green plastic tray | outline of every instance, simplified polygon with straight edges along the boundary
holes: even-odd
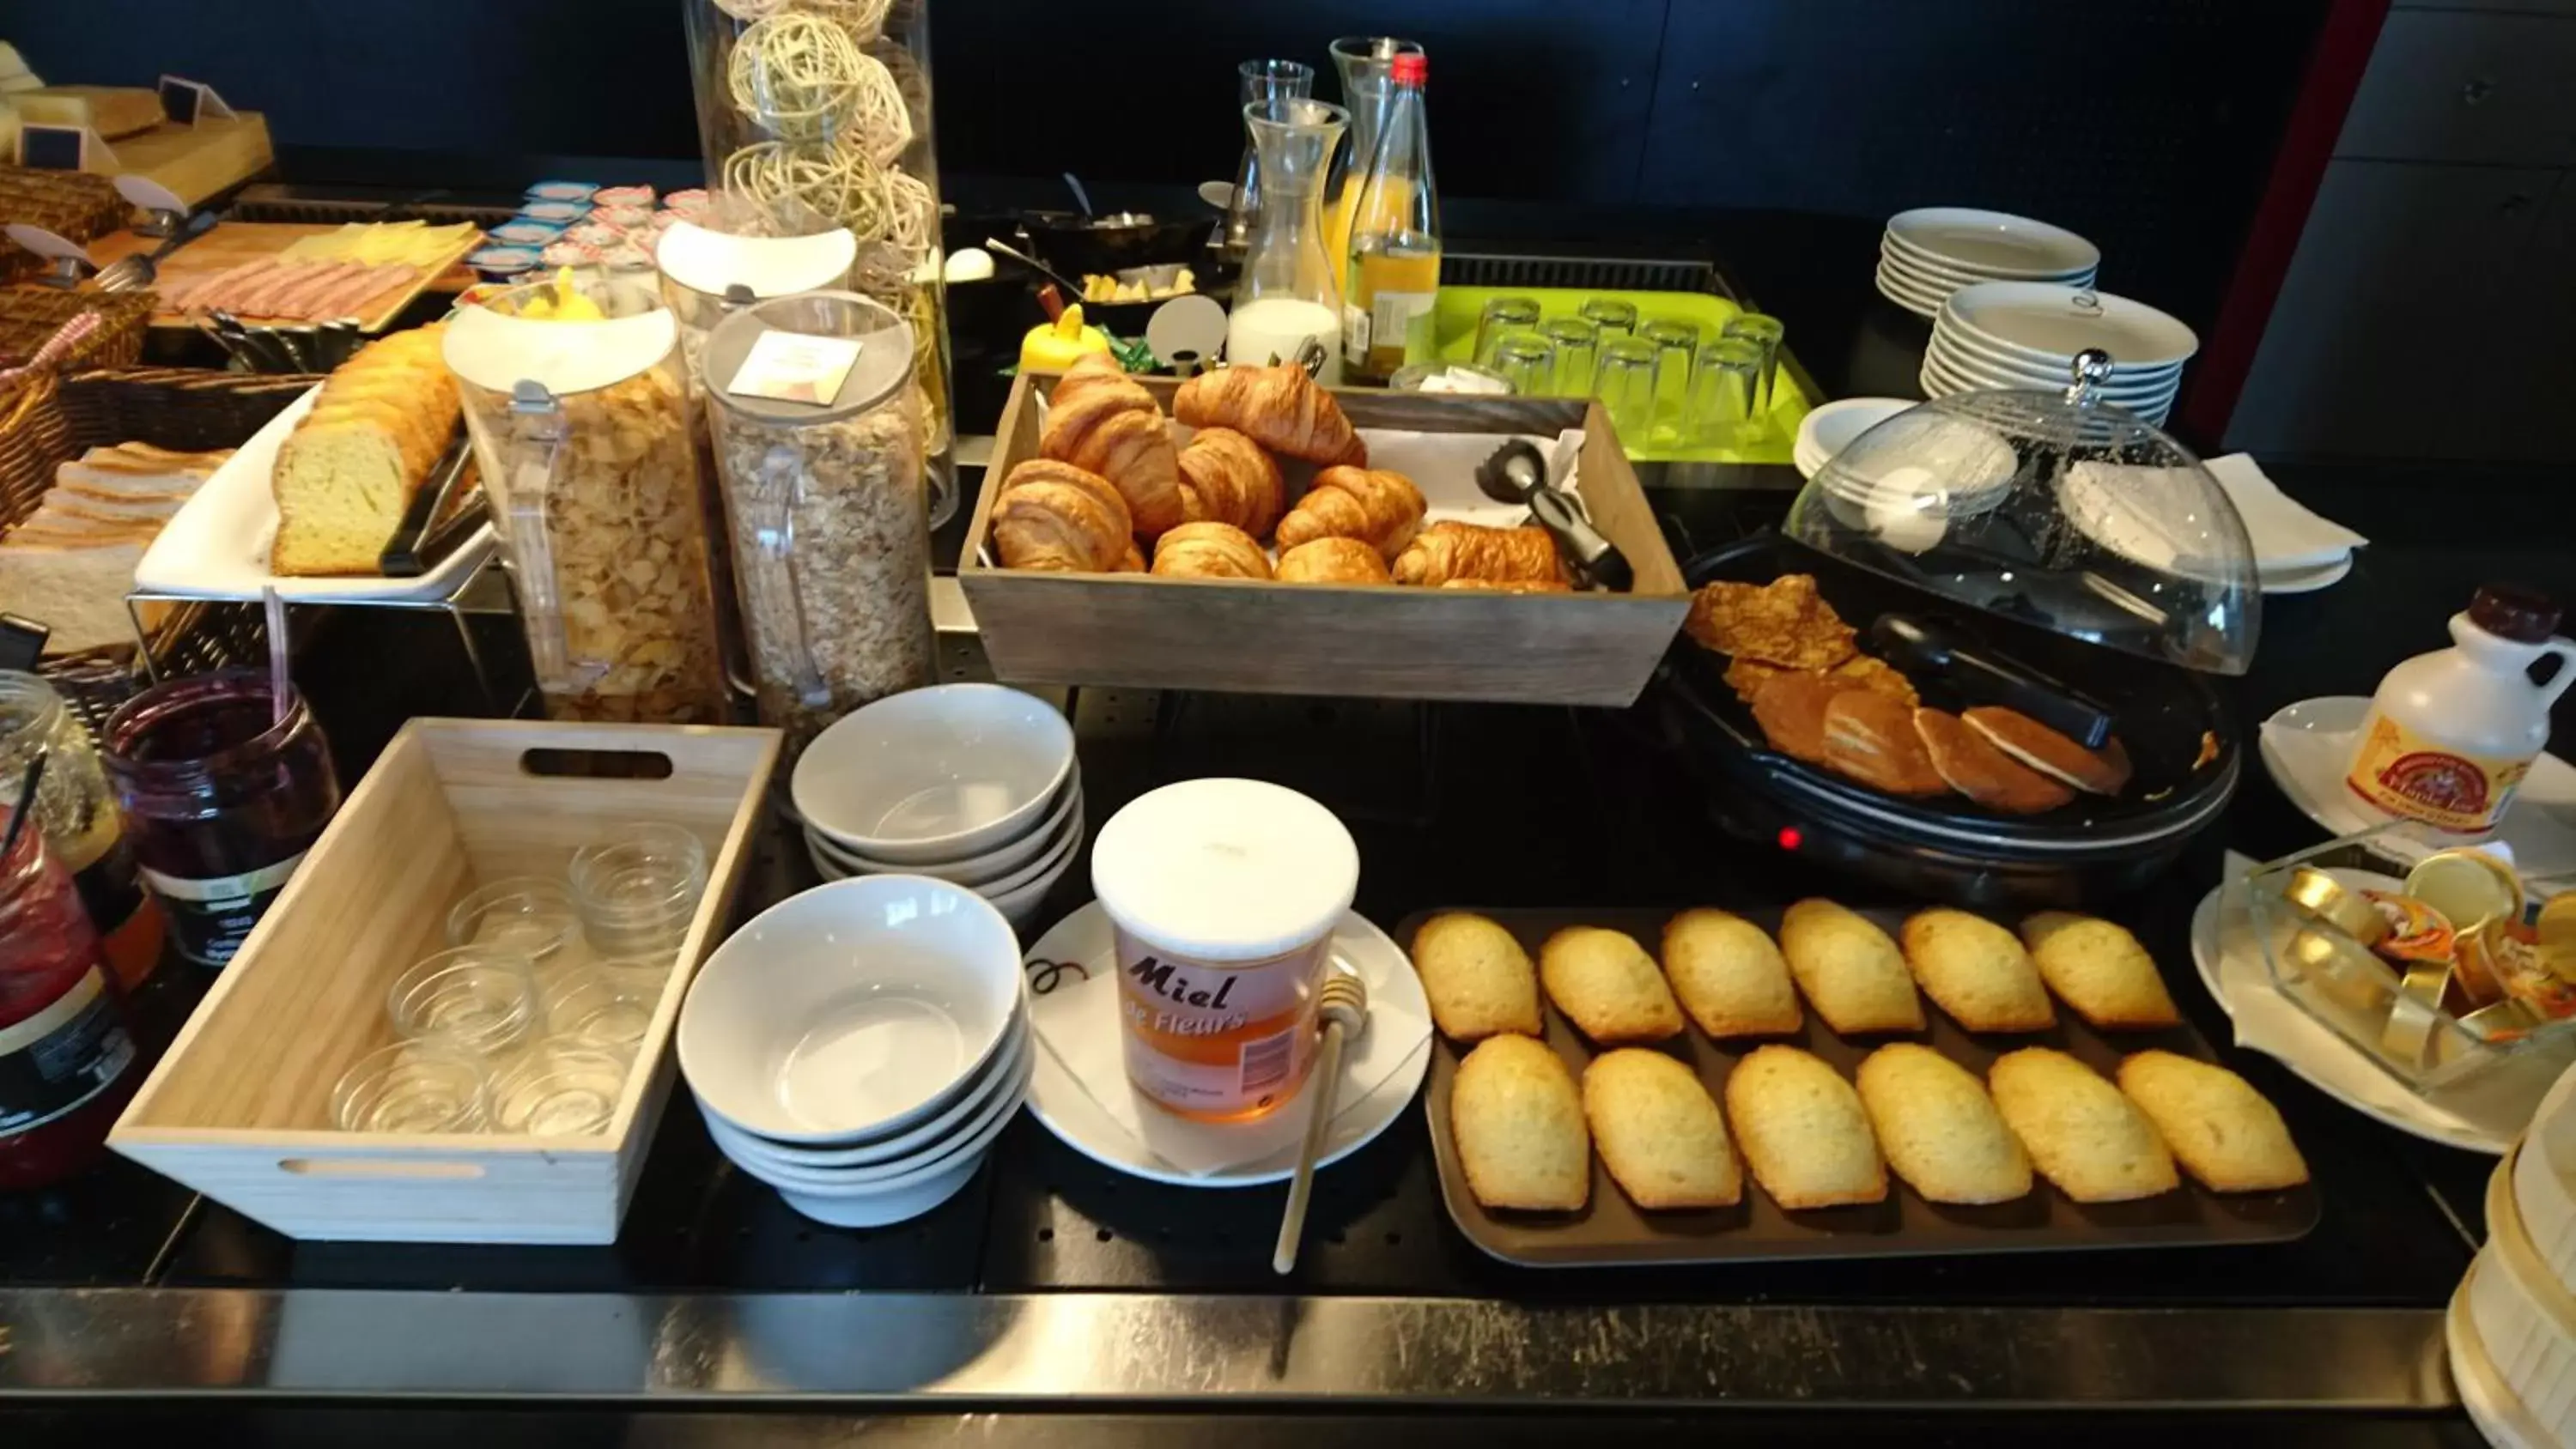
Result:
[[[1530,288],[1442,287],[1431,315],[1432,335],[1408,349],[1408,361],[1472,361],[1477,324],[1485,303],[1499,297],[1528,297],[1539,303],[1543,319],[1576,315],[1583,303],[1597,298],[1627,301],[1637,308],[1641,322],[1666,319],[1697,323],[1706,338],[1715,338],[1724,323],[1742,310],[1733,301],[1701,293]],[[1798,425],[1815,403],[1802,393],[1784,362],[1777,375],[1767,429],[1737,447],[1686,446],[1662,428],[1643,440],[1623,439],[1628,457],[1649,462],[1791,463]]]

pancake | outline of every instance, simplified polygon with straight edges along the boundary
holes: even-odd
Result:
[[[1980,706],[1963,711],[1962,720],[2008,756],[2031,769],[2087,793],[2116,796],[2128,784],[2132,771],[2126,752],[2115,737],[2107,741],[2103,749],[2096,752],[2018,712],[1997,706]]]
[[[1866,689],[1848,689],[1832,697],[1823,714],[1824,764],[1849,778],[1895,794],[1921,796],[1947,794],[1951,787],[1936,770],[1912,722],[1913,710],[1897,699]]]
[[[1919,708],[1913,713],[1913,724],[1935,771],[1955,790],[1981,805],[2010,814],[2032,814],[2058,808],[2074,799],[2073,789],[2016,761],[1958,717],[1937,709]]]
[[[1811,764],[1826,764],[1825,719],[1830,703],[1847,688],[1818,673],[1801,671],[1780,674],[1762,684],[1751,700],[1752,714],[1773,749]]]
[[[1710,583],[1695,591],[1684,628],[1693,640],[1717,652],[1795,669],[1820,670],[1836,666],[1855,655],[1854,632],[1819,595],[1813,576],[1789,573],[1761,586],[1724,581]]]

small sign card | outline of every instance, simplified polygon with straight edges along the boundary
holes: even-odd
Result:
[[[731,393],[780,401],[821,405],[833,402],[863,349],[861,339],[811,335],[772,329],[761,334],[747,351],[729,387]]]
[[[210,85],[170,74],[162,74],[156,84],[167,119],[174,124],[193,126],[205,119],[230,119],[235,114]]]
[[[112,172],[118,168],[114,153],[96,131],[90,128],[29,123],[21,128],[19,140],[20,165],[32,169]]]

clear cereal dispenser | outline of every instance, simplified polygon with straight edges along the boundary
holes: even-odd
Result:
[[[919,412],[906,404],[914,363],[912,328],[892,308],[854,292],[817,292],[748,304],[710,333],[701,360],[761,721],[785,729],[789,751],[798,751],[832,721],[878,698],[929,683],[935,666],[925,494],[925,444]]]
[[[536,678],[552,718],[615,722],[718,723],[727,715],[702,478],[692,444],[687,388],[675,319],[648,284],[590,276],[521,286],[459,313],[444,337],[444,356],[459,385],[468,428],[515,588]]]

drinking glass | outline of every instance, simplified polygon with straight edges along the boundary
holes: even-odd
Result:
[[[551,960],[567,945],[578,939],[580,925],[572,893],[561,880],[533,876],[504,879],[474,890],[456,903],[447,917],[446,932],[450,946],[487,945],[518,951],[541,964]]]
[[[495,1132],[543,1135],[588,1135],[604,1130],[613,1118],[628,1067],[627,1058],[611,1053],[548,1044],[524,1055],[494,1075],[489,1088],[489,1118]]]
[[[1637,336],[1657,349],[1654,376],[1654,426],[1670,426],[1682,433],[1692,370],[1699,347],[1700,333],[1696,325],[1669,319],[1659,319],[1643,323]]]
[[[1595,389],[1624,447],[1632,452],[1644,448],[1653,415],[1657,348],[1639,338],[1615,337],[1600,345]]]
[[[1594,298],[1583,303],[1578,312],[1582,318],[1593,323],[1605,342],[1612,336],[1633,336],[1638,325],[1638,310],[1632,303],[1612,298]]]
[[[1703,446],[1734,447],[1759,430],[1762,414],[1757,410],[1764,351],[1759,342],[1743,337],[1722,337],[1701,350],[1690,383],[1683,428],[1683,436]]]
[[[1496,341],[1488,365],[1509,383],[1514,394],[1529,396],[1544,396],[1551,394],[1555,373],[1555,352],[1545,337],[1529,332],[1515,332]]]
[[[1473,361],[1491,366],[1493,347],[1506,335],[1537,329],[1540,321],[1540,307],[1536,300],[1521,296],[1496,297],[1485,303],[1480,314]]]
[[[443,950],[424,959],[399,976],[388,994],[388,1007],[396,1032],[407,1039],[438,1044],[469,1056],[494,1056],[511,1050],[541,1033],[543,1017],[531,959],[521,952],[486,945],[471,945]]]
[[[403,1041],[378,1049],[362,1057],[338,1078],[331,1095],[332,1121],[338,1129],[353,1132],[480,1132],[486,1124],[487,1086],[484,1062],[433,1042]]]
[[[1549,319],[1540,330],[1555,350],[1554,394],[1580,398],[1591,396],[1596,365],[1598,330],[1592,322],[1576,317]]]
[[[1784,336],[1784,325],[1776,318],[1763,314],[1746,312],[1729,319],[1722,328],[1721,336],[1727,338],[1744,338],[1760,347],[1761,360],[1753,413],[1755,419],[1768,419],[1772,410],[1779,352]]]
[[[568,874],[586,935],[594,951],[607,956],[666,953],[676,949],[686,935],[707,877],[704,844],[687,829],[671,824],[637,823],[612,827],[609,840],[582,848],[574,857]]]
[[[629,990],[619,979],[593,969],[575,968],[552,973],[541,990],[548,1043],[632,1055],[648,1030],[658,1002],[658,992],[647,995]]]

